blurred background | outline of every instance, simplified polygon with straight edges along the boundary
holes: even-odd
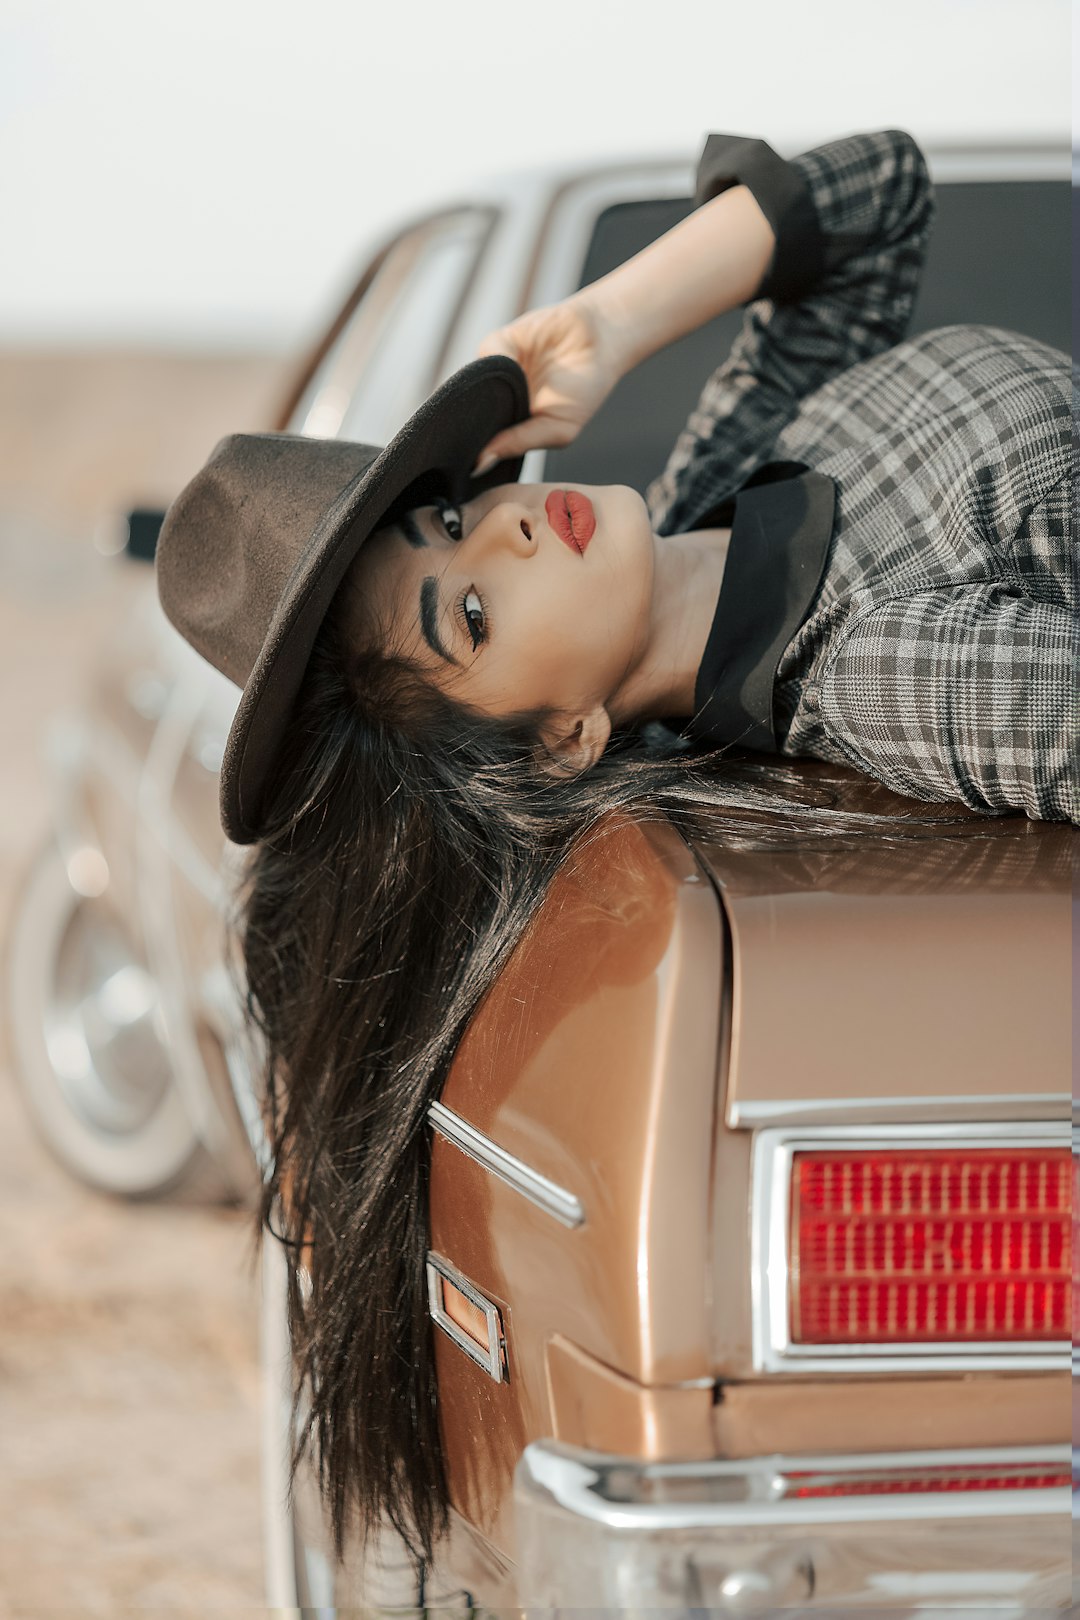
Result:
[[[20,985],[13,918],[46,913],[32,875],[54,813],[57,761],[47,722],[79,702],[89,675],[124,635],[145,593],[146,565],[123,553],[126,511],[164,506],[225,432],[276,426],[301,368],[377,246],[411,217],[458,202],[491,176],[628,155],[695,160],[710,129],[764,136],[785,155],[855,129],[903,126],[927,143],[990,138],[1057,148],[1068,172],[1074,40],[1068,0],[907,0],[903,7],[866,6],[865,0],[762,0],[754,9],[713,0],[548,0],[540,9],[467,0],[456,6],[194,0],[170,9],[127,0],[4,0],[0,8],[0,207],[6,240],[0,284],[0,659],[5,749],[0,856],[0,931],[6,940],[5,1065],[0,1083],[0,1615],[255,1612],[264,1604],[266,1563],[259,1509],[258,1284],[250,1262],[250,1216],[235,1186],[207,1200],[194,1177],[164,1198],[131,1202],[74,1179],[44,1147],[12,1078],[12,998]],[[987,257],[1010,254],[1008,239],[984,242]]]

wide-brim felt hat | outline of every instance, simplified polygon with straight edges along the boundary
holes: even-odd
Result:
[[[212,665],[243,689],[224,751],[219,788],[220,815],[226,836],[242,845],[259,839],[263,798],[321,625],[348,567],[371,532],[439,495],[456,502],[520,477],[523,457],[502,460],[480,478],[470,477],[479,453],[494,436],[529,415],[528,385],[523,370],[508,356],[494,355],[469,362],[436,388],[385,447],[281,433],[233,434],[223,439],[167,511],[156,549],[156,573],[160,602],[171,623]]]

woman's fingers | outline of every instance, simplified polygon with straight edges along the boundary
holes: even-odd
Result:
[[[530,408],[529,418],[498,435],[485,446],[472,475],[480,476],[498,460],[523,455],[533,448],[562,448],[573,441],[618,380],[618,362],[606,337],[604,323],[580,292],[556,305],[534,309],[488,334],[476,350],[479,357],[505,353],[520,365],[526,377]]]
[[[476,353],[477,359],[498,354],[506,354],[520,363],[520,356],[518,346],[512,333],[508,328],[499,328],[489,334],[478,346]]]
[[[472,470],[472,477],[480,477],[499,461],[526,455],[530,450],[542,448],[560,448],[570,443],[578,431],[577,426],[545,415],[533,416],[498,435],[485,446]]]

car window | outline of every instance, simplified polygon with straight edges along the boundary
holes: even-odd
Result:
[[[1072,346],[1071,294],[1070,187],[1068,180],[945,183],[936,187],[937,215],[912,324],[913,333],[956,322],[988,323],[1034,336],[1068,353]]]
[[[1071,353],[1071,198],[1068,180],[945,182],[936,187],[937,215],[910,334],[954,322],[984,322],[1023,331]],[[622,380],[572,446],[547,452],[541,476],[545,482],[625,483],[642,493],[663,466],[706,381],[730,350],[745,313],[741,309],[725,314],[647,360]],[[691,211],[690,198],[614,204],[597,217],[579,285],[598,279],[677,223]]]
[[[386,444],[432,390],[446,337],[491,226],[488,209],[463,209],[432,218],[406,231],[392,244],[363,297],[309,381],[290,419],[290,431],[321,437],[344,437],[371,444]]]

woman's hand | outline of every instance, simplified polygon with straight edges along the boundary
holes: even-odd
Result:
[[[477,357],[506,353],[519,363],[527,378],[531,415],[488,441],[472,474],[477,477],[500,460],[522,455],[534,448],[563,447],[571,443],[606,398],[625,371],[615,327],[595,301],[586,296],[587,289],[551,306],[535,309],[489,334],[478,347]]]

